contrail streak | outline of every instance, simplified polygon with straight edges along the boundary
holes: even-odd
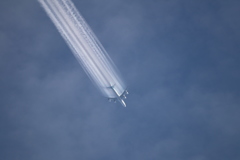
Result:
[[[123,99],[128,92],[126,91],[126,87],[117,70],[114,64],[103,47],[94,34],[83,18],[77,10],[71,0],[38,0],[66,42],[72,51],[74,55],[81,65],[87,74],[94,83],[106,97],[108,97],[110,101],[112,100],[116,101],[117,99],[123,106],[127,106],[123,100]]]

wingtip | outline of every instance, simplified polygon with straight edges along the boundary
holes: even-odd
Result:
[[[122,98],[121,101],[121,102],[124,107],[126,107],[126,104]]]

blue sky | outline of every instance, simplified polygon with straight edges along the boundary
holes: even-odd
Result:
[[[48,17],[37,1],[27,0],[9,0],[0,2],[0,106],[0,155],[3,160],[42,160],[109,159],[141,160],[145,159],[184,160],[223,160],[227,159],[236,160],[240,159],[240,125],[240,97],[239,73],[240,65],[240,39],[239,2],[235,0],[194,1],[190,0],[101,0],[73,0],[77,8],[84,17],[106,49],[122,74],[130,93],[126,102],[128,106],[124,108],[119,104],[109,103],[93,85]]]

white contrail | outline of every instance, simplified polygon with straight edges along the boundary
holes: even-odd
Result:
[[[125,84],[121,79],[114,64],[103,47],[94,34],[83,18],[77,10],[71,0],[38,0],[45,10],[59,31],[62,36],[65,40],[72,51],[74,55],[82,66],[92,81],[93,81],[103,94],[111,100],[112,99],[116,100],[117,99],[125,106],[126,106],[122,98],[127,93]]]

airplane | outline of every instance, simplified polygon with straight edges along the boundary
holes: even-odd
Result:
[[[126,99],[125,93],[126,94],[128,94],[128,91],[127,90],[125,91],[124,92],[122,95],[118,94],[114,87],[114,85],[112,85],[108,88],[111,88],[114,92],[116,94],[116,98],[108,98],[108,99],[110,103],[113,99],[115,104],[117,99],[124,107],[126,107],[126,103],[124,102],[123,98]]]

